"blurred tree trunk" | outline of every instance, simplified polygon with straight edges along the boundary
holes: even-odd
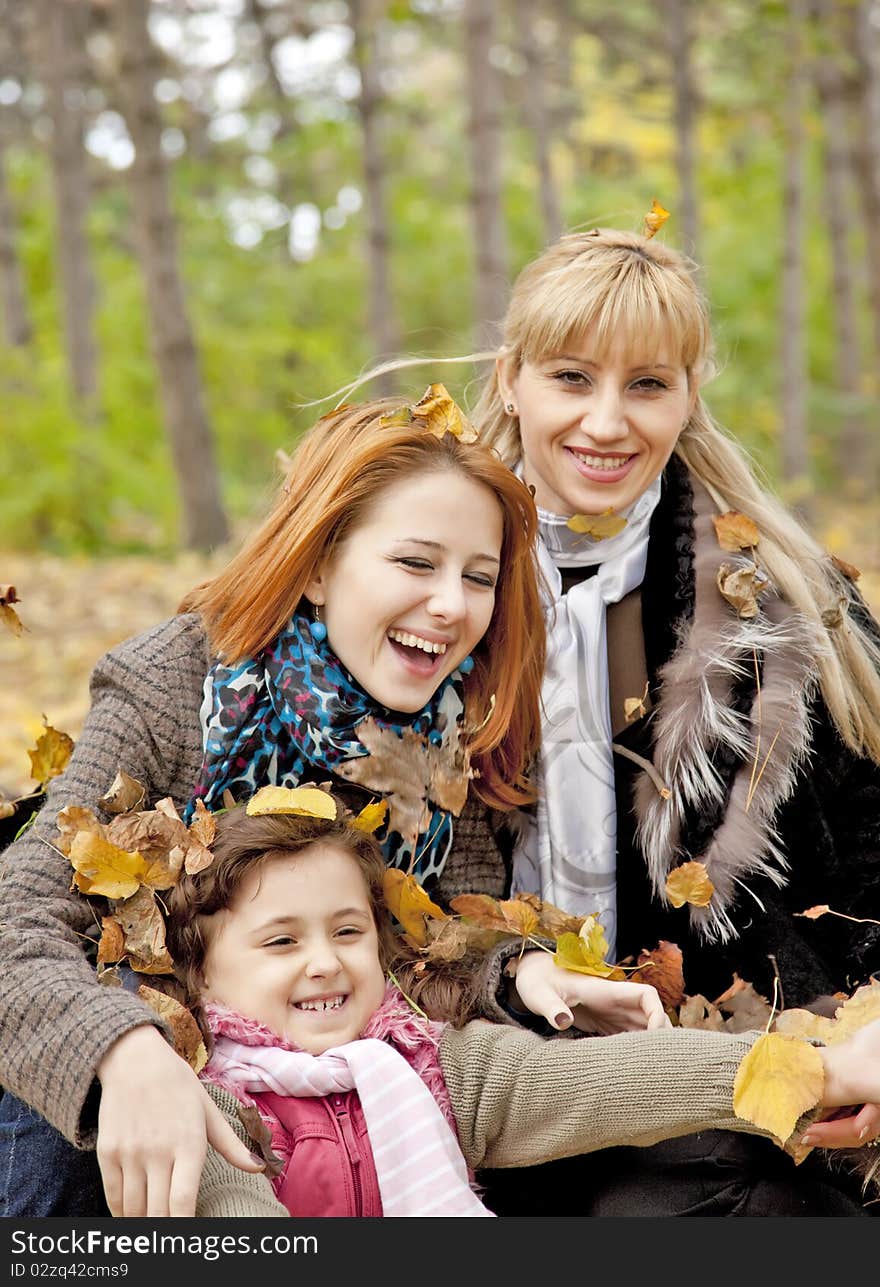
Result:
[[[371,337],[376,356],[380,361],[392,357],[398,349],[398,331],[395,323],[390,276],[390,235],[385,194],[386,177],[381,128],[382,93],[377,55],[378,29],[385,12],[385,0],[348,0],[354,39],[355,57],[360,77],[359,113],[363,138],[364,174],[366,198],[369,286],[368,314]],[[389,395],[394,392],[395,381],[392,373],[385,373],[374,381],[379,395]]]
[[[470,151],[472,174],[471,199],[475,244],[475,325],[477,346],[493,348],[497,342],[497,324],[504,312],[507,294],[506,271],[506,238],[502,203],[501,160],[502,151],[500,95],[491,56],[495,25],[495,0],[464,0],[467,89],[469,108]]]
[[[865,429],[859,410],[861,395],[858,314],[852,244],[852,164],[844,87],[839,61],[838,28],[834,0],[813,0],[813,14],[819,46],[815,67],[815,78],[822,109],[824,132],[824,164],[826,191],[823,203],[827,216],[831,247],[832,283],[837,361],[837,382],[844,401],[837,457],[840,475],[854,491],[861,492],[865,488],[868,457]]]
[[[858,0],[852,26],[852,49],[859,75],[859,81],[852,134],[855,150],[855,163],[863,215],[865,240],[869,269],[869,287],[873,324],[873,370],[880,379],[880,29],[880,3],[876,0]],[[875,394],[880,392],[880,385],[874,383]]]
[[[785,162],[783,197],[781,338],[782,410],[781,473],[792,489],[791,499],[808,522],[812,517],[809,504],[810,468],[807,434],[807,402],[808,380],[805,326],[805,122],[810,84],[804,32],[807,17],[805,0],[789,0],[788,21],[788,42],[789,58],[785,116],[784,146]]]
[[[552,51],[552,66],[550,80],[555,95],[550,106],[554,133],[568,148],[572,148],[572,126],[582,110],[574,83],[572,51],[579,30],[574,20],[572,0],[545,0],[545,15],[555,24]]]
[[[679,181],[680,225],[682,232],[682,244],[687,254],[699,262],[699,226],[695,171],[695,125],[697,94],[693,70],[692,49],[693,41],[691,0],[664,0],[663,11],[667,32],[671,78],[674,91],[674,121],[676,152],[676,167]]]
[[[147,23],[149,0],[115,0],[112,9],[119,56],[120,93],[125,106],[126,122],[137,154],[130,171],[132,209],[142,273],[145,284],[153,348],[158,370],[166,424],[182,502],[184,543],[187,547],[206,550],[227,540],[228,530],[220,495],[211,428],[206,414],[196,352],[177,263],[176,236],[171,207],[166,165],[161,148],[161,120],[153,89],[160,70],[158,53],[150,38]]]
[[[297,127],[290,100],[278,72],[276,61],[276,49],[279,39],[273,26],[273,21],[286,10],[287,6],[275,6],[269,9],[262,0],[244,0],[244,17],[252,22],[258,34],[262,60],[279,119],[279,127],[275,137],[282,137],[294,133]]]
[[[2,303],[6,343],[16,348],[28,345],[32,337],[32,331],[23,281],[23,273],[16,247],[16,232],[15,217],[6,182],[5,138],[0,124],[0,299]]]
[[[513,0],[513,13],[519,50],[524,63],[524,104],[527,124],[534,146],[545,243],[549,244],[557,239],[562,229],[562,221],[551,161],[551,134],[545,100],[545,90],[547,79],[545,63],[535,31],[533,0]]]
[[[87,156],[84,145],[85,121],[84,104],[88,73],[85,51],[88,13],[84,0],[39,0],[35,12],[36,61],[43,83],[52,129],[50,152],[55,206],[55,231],[70,385],[80,409],[88,415],[94,413],[98,390],[97,353],[94,332],[97,291],[86,227],[90,201]]]

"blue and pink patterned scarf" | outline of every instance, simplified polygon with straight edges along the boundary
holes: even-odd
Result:
[[[377,703],[357,683],[325,641],[317,643],[310,634],[308,617],[297,613],[271,645],[258,654],[229,667],[216,660],[206,678],[200,715],[203,733],[204,760],[194,794],[184,816],[189,822],[198,798],[212,811],[221,807],[225,789],[237,800],[247,799],[265,784],[292,787],[336,773],[341,763],[370,754],[356,734],[361,721],[371,717],[380,728],[402,736],[408,729],[438,746],[442,740],[441,730],[453,709],[460,723],[464,713],[463,682],[458,670],[442,682],[427,705],[412,715],[395,712]],[[389,865],[411,870],[420,882],[442,870],[452,842],[452,813],[427,798],[428,823],[413,843],[385,822],[376,834]]]

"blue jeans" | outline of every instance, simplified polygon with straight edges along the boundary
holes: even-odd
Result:
[[[106,1205],[95,1151],[77,1150],[43,1117],[9,1092],[3,1092],[0,1098],[0,1217],[35,1218],[53,1216],[108,1216],[109,1211]]]

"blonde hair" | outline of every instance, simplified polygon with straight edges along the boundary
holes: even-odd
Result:
[[[761,533],[759,559],[782,596],[811,622],[824,644],[817,659],[822,697],[841,737],[850,749],[880,762],[880,645],[852,614],[837,628],[824,623],[835,619],[841,599],[852,600],[851,587],[816,540],[759,479],[745,451],[714,421],[699,394],[699,387],[715,372],[708,306],[695,280],[695,264],[663,243],[626,231],[596,229],[564,236],[524,268],[515,282],[503,327],[503,351],[518,367],[564,349],[567,341],[593,328],[599,349],[621,335],[644,348],[645,336],[657,335],[677,353],[697,391],[692,413],[674,451],[709,491],[720,510],[743,511],[757,523]],[[518,420],[507,412],[494,369],[484,384],[474,415],[483,441],[494,447],[509,466],[517,462],[521,453]]]
[[[299,605],[309,581],[324,562],[365,519],[385,489],[409,478],[451,470],[486,488],[498,504],[503,519],[503,536],[493,615],[485,635],[472,651],[474,668],[465,681],[470,756],[477,771],[473,790],[485,803],[507,811],[535,799],[528,775],[540,742],[540,692],[544,661],[544,625],[533,555],[538,516],[528,490],[483,443],[463,443],[448,432],[439,438],[416,425],[387,424],[385,417],[405,407],[403,398],[386,398],[340,408],[319,420],[300,442],[271,512],[219,575],[188,593],[178,611],[200,613],[212,646],[230,664],[256,654],[281,632]]]

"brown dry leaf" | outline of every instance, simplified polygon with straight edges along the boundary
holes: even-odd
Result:
[[[737,1116],[769,1131],[781,1145],[790,1137],[800,1117],[818,1103],[824,1086],[824,1067],[822,1057],[816,1048],[801,1039],[776,1033],[761,1035],[741,1061],[734,1082],[733,1109]]]
[[[686,997],[679,1011],[679,1023],[680,1027],[714,1031],[723,1031],[725,1027],[724,1019],[719,1009],[711,1003],[701,994]]]
[[[0,801],[0,820],[14,816],[17,810],[17,803],[9,801]]]
[[[456,912],[475,925],[487,929],[504,932],[508,929],[504,914],[501,910],[499,902],[490,896],[482,894],[461,894],[450,900],[450,907]]]
[[[148,865],[156,865],[151,882],[157,888],[169,887],[176,881],[183,863],[183,858],[190,840],[187,828],[177,814],[169,799],[158,801],[155,809],[117,815],[107,826],[107,835],[111,842],[129,850],[137,849],[143,856]],[[167,884],[163,885],[156,882],[167,878]]]
[[[71,842],[80,831],[91,833],[108,840],[107,831],[91,809],[80,806],[69,806],[58,812],[56,823],[59,830],[56,839],[57,848],[69,857]]]
[[[498,906],[502,914],[507,929],[515,934],[521,935],[524,939],[533,935],[538,928],[539,920],[537,912],[522,900],[513,899],[499,902]]]
[[[34,748],[28,752],[31,763],[31,775],[42,788],[53,778],[63,772],[69,762],[74,746],[73,740],[67,734],[51,727],[43,714],[42,718],[45,731],[38,739]]]
[[[0,619],[13,634],[17,636],[23,634],[24,626],[11,604],[20,602],[14,585],[0,585]]]
[[[641,697],[632,697],[624,699],[624,708],[625,722],[628,724],[633,722],[646,716],[648,712],[645,703],[645,695]]]
[[[843,625],[845,618],[845,609],[847,605],[847,600],[841,597],[834,608],[824,610],[821,614],[821,622],[829,629],[835,629],[839,628]]]
[[[826,914],[831,912],[830,905],[816,905],[800,913],[794,913],[795,916],[804,917],[808,919],[815,920]]]
[[[436,383],[430,385],[421,399],[410,408],[413,414],[413,419],[423,422],[427,431],[440,439],[448,432],[464,443],[471,443],[477,441],[478,433],[463,414],[442,383]]]
[[[388,812],[388,805],[386,800],[378,800],[368,804],[352,819],[350,824],[352,828],[370,834],[374,833],[384,822]]]
[[[818,1038],[827,1043],[829,1033],[833,1026],[833,1020],[805,1009],[794,1008],[780,1012],[774,1021],[773,1030],[781,1034],[803,1038]]]
[[[433,902],[413,877],[396,868],[387,868],[384,875],[384,898],[389,910],[415,942],[421,947],[425,946],[427,939],[425,917],[446,920],[447,914]]]
[[[464,957],[470,945],[468,929],[462,922],[448,917],[443,922],[433,919],[425,920],[426,944],[423,950],[426,959],[448,961],[459,960]]]
[[[173,974],[174,966],[166,947],[165,921],[152,890],[142,886],[134,895],[116,904],[114,914],[122,929],[126,951],[129,957],[132,969],[146,974]]]
[[[610,507],[599,515],[576,514],[567,520],[566,526],[575,533],[591,536],[594,540],[602,540],[615,536],[627,526],[627,519],[616,514]]]
[[[193,1069],[196,1073],[200,1072],[207,1062],[207,1054],[200,1030],[193,1015],[181,1003],[165,993],[142,983],[136,993],[161,1016],[170,1029],[175,1050]]]
[[[725,1029],[735,1033],[764,1029],[769,1024],[772,1013],[772,1008],[768,1000],[756,991],[751,983],[742,980],[735,976],[735,984],[718,998],[715,1003],[728,1017],[725,1021]]]
[[[86,895],[100,895],[112,899],[125,899],[134,894],[140,886],[145,870],[144,859],[140,853],[123,850],[91,831],[78,831],[72,838],[68,856],[75,870],[73,881],[77,888]]]
[[[284,1171],[284,1162],[272,1150],[272,1134],[255,1106],[239,1104],[237,1108],[238,1115],[255,1147],[255,1153],[265,1161],[265,1174],[272,1179]]]
[[[257,791],[247,803],[246,812],[249,817],[270,814],[295,815],[308,816],[335,821],[337,814],[337,804],[328,793],[316,787],[307,786],[292,788],[273,786],[266,786]]]
[[[651,210],[643,218],[643,235],[648,238],[653,237],[662,227],[670,216],[670,212],[665,209],[654,197],[652,201]]]
[[[860,569],[854,565],[832,554],[830,557],[832,563],[839,572],[848,579],[853,582],[857,582],[861,575]]]
[[[113,815],[131,812],[139,807],[145,799],[146,793],[144,786],[123,770],[119,770],[107,794],[96,802],[107,813]]]
[[[857,1030],[866,1024],[880,1017],[880,981],[859,988],[837,1010],[826,1042],[833,1044],[848,1038]]]
[[[119,962],[125,954],[124,936],[122,927],[113,916],[104,916],[101,921],[102,931],[97,950],[97,964],[100,966]]]
[[[759,608],[758,597],[768,586],[767,579],[754,564],[743,567],[737,567],[724,563],[719,566],[716,581],[717,587],[722,596],[736,611],[738,616],[743,619],[750,619],[757,615]]]
[[[206,807],[200,798],[195,803],[195,815],[188,829],[188,838],[184,861],[184,868],[187,874],[193,875],[203,870],[211,864],[214,856],[210,846],[215,838],[216,828],[216,818]]]
[[[636,970],[628,976],[630,981],[653,985],[657,991],[665,1008],[677,1010],[684,1000],[684,985],[682,959],[682,953],[678,945],[661,939],[656,948],[650,951],[643,950],[638,957]]]
[[[712,520],[720,547],[726,551],[733,552],[754,547],[758,544],[760,537],[759,529],[752,519],[736,511],[729,511],[719,516],[713,516]]]
[[[533,894],[519,893],[515,899],[526,903],[538,913],[539,923],[535,933],[555,940],[563,933],[579,934],[586,917],[576,917]]]
[[[666,882],[666,894],[673,907],[680,908],[686,903],[698,907],[708,906],[715,890],[703,862],[691,861],[681,865],[670,872]]]
[[[381,729],[370,716],[357,725],[357,736],[370,754],[341,763],[336,770],[341,777],[385,796],[389,810],[389,829],[398,832],[409,845],[414,845],[419,834],[425,831],[430,821],[428,798],[457,817],[466,802],[470,774],[466,754],[460,742],[460,729],[447,727],[449,746],[430,745],[426,738],[407,728],[400,737],[392,729]]]

